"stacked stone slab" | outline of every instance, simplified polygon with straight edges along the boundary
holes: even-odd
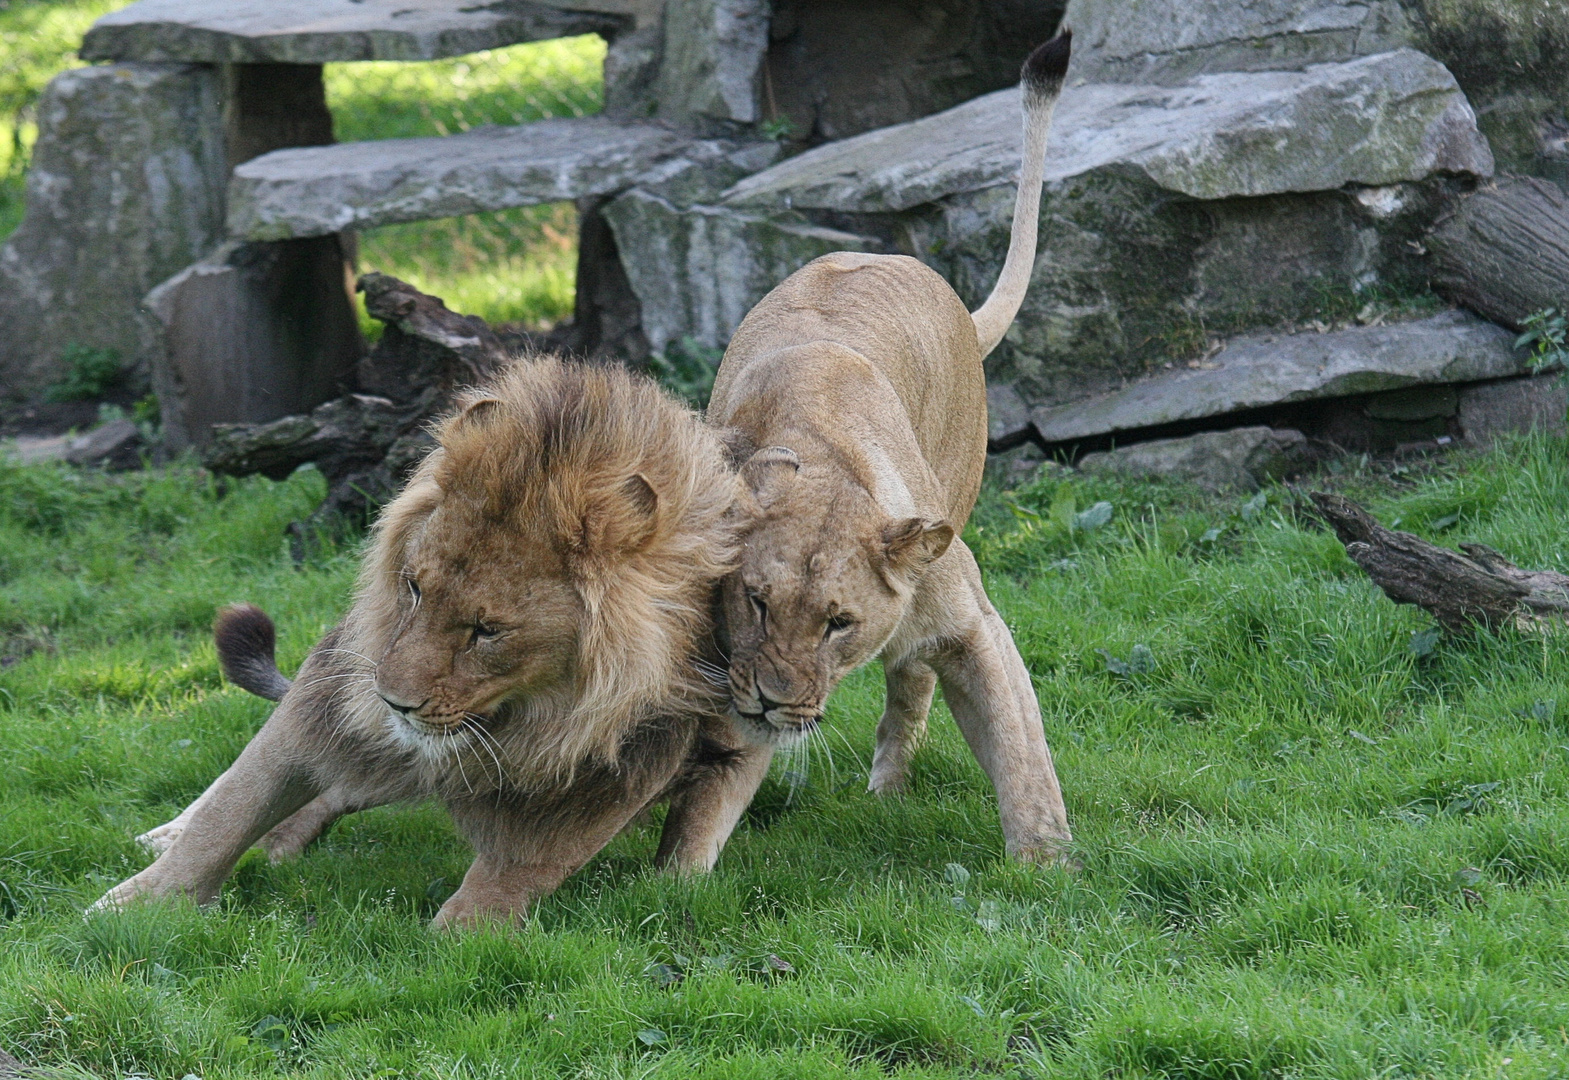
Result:
[[[1459,313],[1402,325],[1350,328],[1315,345],[1268,329],[1343,320],[1371,299],[1420,292],[1428,275],[1421,238],[1454,198],[1493,173],[1493,158],[1465,95],[1445,66],[1410,46],[1418,29],[1399,3],[1326,0],[1177,4],[1164,0],[1073,0],[1066,19],[1075,27],[1075,57],[1048,154],[1041,243],[1031,290],[1016,324],[988,363],[995,446],[1027,440],[1074,453],[1210,427],[1237,427],[1266,410],[1344,445],[1371,431],[1392,440],[1455,429],[1456,401],[1401,428],[1375,396],[1402,387],[1515,377],[1525,370],[1504,332]],[[1010,228],[1021,119],[1016,89],[981,96],[942,113],[813,148],[709,196],[675,198],[654,183],[633,188],[606,208],[654,348],[685,338],[721,347],[751,304],[779,277],[833,246],[911,254],[939,270],[973,308],[983,300],[1002,266]],[[1337,349],[1335,373],[1305,376],[1303,355]],[[1216,358],[1212,340],[1252,332]],[[1170,409],[1114,408],[1128,400],[1163,401]],[[704,279],[717,270],[728,291]],[[1349,406],[1304,405],[1354,398]]]

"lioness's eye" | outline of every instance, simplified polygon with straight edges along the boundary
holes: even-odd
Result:
[[[473,626],[473,640],[477,641],[492,639],[498,635],[499,631],[498,629],[482,622],[476,622]]]
[[[839,614],[828,618],[824,635],[825,639],[830,638],[839,633],[849,629],[855,625],[855,620],[847,615]]]
[[[421,591],[416,581],[411,578],[408,582],[413,601],[417,603],[421,597]]]
[[[756,593],[748,593],[748,597],[759,623],[766,624],[767,614],[767,606],[764,600]]]

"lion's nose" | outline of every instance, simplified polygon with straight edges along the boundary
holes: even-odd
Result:
[[[429,702],[429,698],[417,704],[407,704],[378,691],[379,697],[393,710],[404,715],[416,712]]]

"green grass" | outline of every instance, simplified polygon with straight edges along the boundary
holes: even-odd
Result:
[[[1569,1068],[1569,665],[1561,633],[1443,638],[1423,657],[1409,647],[1430,620],[1377,594],[1330,536],[1303,526],[1278,489],[1249,504],[1179,487],[1050,477],[1004,500],[992,492],[970,535],[1035,677],[1084,863],[1077,875],[1006,863],[989,788],[940,706],[908,797],[883,803],[862,792],[881,689],[873,670],[851,678],[831,704],[827,741],[806,778],[770,779],[712,876],[678,881],[649,871],[653,825],[619,839],[515,931],[433,936],[423,924],[466,866],[467,853],[438,807],[385,809],[346,819],[298,862],[276,868],[248,855],[212,912],[174,904],[84,921],[80,908],[145,861],[129,837],[169,817],[227,764],[266,714],[266,704],[222,684],[205,628],[217,604],[252,599],[276,615],[287,669],[348,603],[353,552],[293,568],[279,531],[321,493],[314,474],[218,486],[185,467],[113,478],[41,467],[0,469],[0,1047],[32,1060],[106,1076],[523,1077],[1168,1077],[1186,1080],[1395,1076],[1565,1077]],[[1540,440],[1405,475],[1334,477],[1384,517],[1449,543],[1479,539],[1532,566],[1565,568],[1569,447]],[[1070,494],[1078,510],[1105,499],[1117,508],[1108,525],[1069,532],[1057,523]],[[1100,652],[1127,661],[1141,644],[1147,660],[1116,676]]]
[[[78,65],[75,52],[83,34],[96,17],[123,5],[123,0],[0,0],[0,241],[10,234],[21,220],[23,185],[26,165],[37,130],[30,110],[49,79],[63,69]]]
[[[337,137],[342,141],[453,134],[483,124],[519,124],[552,117],[589,115],[601,107],[604,40],[591,36],[522,45],[426,64],[366,63],[327,65],[325,79]],[[395,275],[445,300],[452,309],[479,315],[492,323],[518,322],[547,328],[572,312],[575,293],[577,219],[572,205],[567,203],[372,229],[361,236],[360,267]],[[379,325],[361,318],[367,334],[379,333]]]

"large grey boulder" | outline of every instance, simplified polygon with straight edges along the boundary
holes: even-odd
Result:
[[[1344,304],[1365,287],[1416,288],[1426,277],[1415,245],[1456,179],[1489,175],[1493,163],[1463,95],[1443,66],[1409,49],[1300,70],[1201,75],[1175,86],[1086,85],[1069,87],[1059,106],[1047,163],[1040,247],[1029,295],[1015,326],[987,364],[991,383],[1011,387],[1025,408],[1039,408],[1110,390],[1203,346],[1207,334],[1314,316],[1328,303]],[[857,249],[912,253],[942,273],[972,308],[981,304],[1002,268],[1011,227],[1021,125],[1017,91],[1006,89],[939,114],[819,147],[742,180],[713,202],[639,216],[657,235],[674,235],[688,223],[702,222],[704,260],[666,262],[645,289],[632,274],[647,323],[723,329],[730,319],[697,320],[674,305],[712,289],[713,268],[747,262],[746,239],[762,219],[796,230],[809,223],[855,234]],[[761,271],[730,303],[741,311],[778,281]]]
[[[623,267],[641,307],[643,331],[655,353],[688,338],[707,348],[723,347],[752,306],[776,284],[813,259],[835,251],[877,251],[881,246],[875,239],[812,223],[798,214],[747,215],[707,205],[683,206],[655,193],[635,188],[612,202],[602,211],[614,232]]]
[[[1058,107],[1047,157],[1046,182],[1058,190],[1068,181],[1100,171],[1135,178],[1167,192],[1202,200],[1335,190],[1347,184],[1378,186],[1421,180],[1438,172],[1490,175],[1494,163],[1462,93],[1442,65],[1410,49],[1342,63],[1317,65],[1304,71],[1206,74],[1174,87],[1092,84],[1068,89]],[[1016,88],[978,98],[945,113],[818,148],[740,182],[724,196],[728,205],[870,213],[899,211],[957,194],[979,191],[1010,181],[1019,168],[1021,118]]]
[[[1412,44],[1412,26],[1397,0],[1246,0],[1071,0],[1064,21],[1075,30],[1075,56],[1070,78],[1095,82],[1170,83],[1200,72],[1298,69],[1313,63],[1347,60]]]
[[[228,191],[228,230],[232,237],[253,240],[275,240],[314,236],[399,222],[422,220],[612,193],[626,188],[639,175],[685,148],[691,140],[663,126],[590,117],[553,119],[517,126],[485,126],[452,136],[382,140],[277,150],[236,167]]]
[[[1367,326],[1323,333],[1269,333],[1241,337],[1200,367],[1166,371],[1108,394],[1063,406],[1035,408],[1031,414],[1034,437],[1045,443],[1064,443],[1214,418],[1279,404],[1355,396],[1416,386],[1474,382],[1516,375],[1526,370],[1527,358],[1513,348],[1513,334],[1458,310],[1425,318],[1386,326]]]
[[[1164,477],[1185,479],[1211,490],[1252,491],[1269,482],[1278,481],[1311,463],[1312,455],[1308,440],[1301,432],[1289,429],[1279,430],[1264,426],[1251,426],[1222,431],[1203,432],[1185,437],[1154,440],[1116,449],[1084,455],[1077,463],[1080,470],[1089,473],[1113,473],[1142,478]]]
[[[660,117],[700,129],[728,123],[751,124],[761,119],[761,66],[768,46],[770,0],[665,0],[663,50],[655,99]]]
[[[52,80],[37,106],[39,136],[26,186],[24,221],[0,249],[0,397],[33,395],[61,377],[60,353],[71,345],[116,351],[127,364],[137,356],[137,332],[131,312],[147,289],[202,256],[221,235],[224,155],[217,73],[212,68],[190,65],[119,64],[70,70]]]
[[[421,0],[416,5],[400,0],[206,0],[141,0],[97,20],[84,38],[81,54],[87,60],[318,64],[327,62],[377,60],[430,60],[541,39],[594,32],[611,35],[631,25],[639,5],[631,0],[603,0],[599,3],[554,3],[525,0]]]

